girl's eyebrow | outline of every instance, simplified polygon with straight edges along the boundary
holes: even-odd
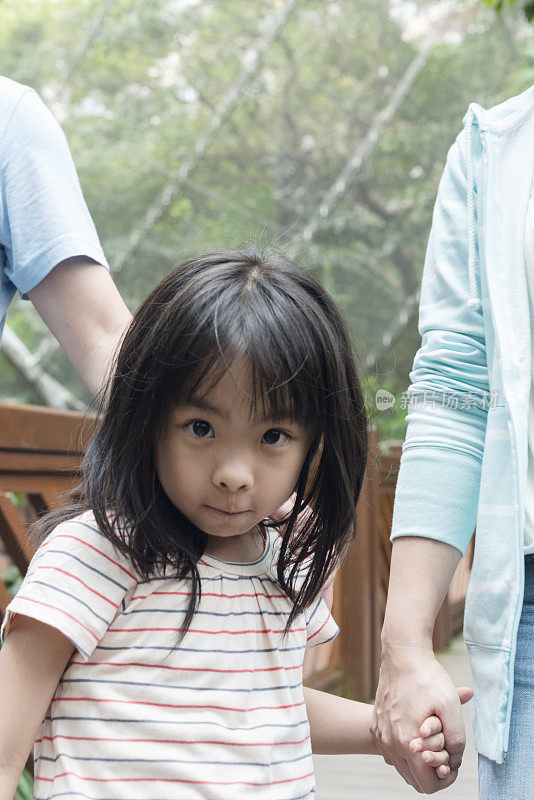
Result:
[[[187,407],[191,407],[196,409],[214,414],[220,417],[225,421],[229,421],[229,415],[225,412],[213,405],[203,398],[195,395],[193,395],[182,404]]]
[[[187,400],[180,404],[181,405],[214,414],[218,416],[225,421],[228,422],[230,418],[228,414],[210,403],[204,398],[196,395],[192,395]],[[291,412],[271,415],[258,415],[253,419],[257,424],[261,424],[270,422],[277,423],[287,422],[294,423]]]

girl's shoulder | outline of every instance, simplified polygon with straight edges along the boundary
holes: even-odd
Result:
[[[34,558],[42,559],[49,550],[55,554],[64,553],[78,558],[82,558],[88,563],[106,561],[131,575],[133,571],[131,561],[117,543],[119,539],[113,540],[100,529],[92,511],[88,510],[74,517],[62,521],[50,532],[35,551]],[[129,536],[126,530],[123,535]]]
[[[56,628],[69,638],[86,661],[138,585],[138,577],[129,559],[115,548],[115,544],[100,531],[92,514],[85,513],[60,522],[36,549],[19,590],[8,607],[9,617],[17,613],[24,614]],[[3,627],[3,636],[8,628]]]
[[[43,548],[59,537],[75,539],[76,536],[81,536],[90,541],[95,540],[99,541],[105,537],[100,530],[92,511],[86,511],[75,516],[61,521],[51,530],[41,544],[38,550]]]

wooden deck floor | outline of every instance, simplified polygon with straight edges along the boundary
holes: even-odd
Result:
[[[317,784],[317,800],[404,800],[409,798],[422,797],[397,774],[393,767],[386,765],[381,758],[370,756],[323,756],[314,756]],[[477,800],[477,765],[476,754],[472,746],[470,712],[464,706],[464,714],[467,732],[467,745],[462,766],[457,780],[452,786],[433,796],[449,800]],[[463,640],[456,638],[448,651],[437,656],[457,685],[470,685],[468,658]]]

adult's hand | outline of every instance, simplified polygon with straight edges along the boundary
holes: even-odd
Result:
[[[388,764],[392,764],[406,781],[420,793],[433,793],[450,785],[456,780],[465,745],[465,730],[458,691],[443,668],[436,659],[430,646],[391,644],[384,642],[379,683],[375,703],[371,729],[377,748]],[[444,747],[449,753],[450,774],[446,777],[439,777],[435,769],[422,763],[420,754],[410,749],[409,744],[411,740],[420,736],[420,727],[425,719],[433,715],[441,720],[445,742]],[[459,690],[464,703],[472,694]]]
[[[456,778],[465,744],[464,726],[457,689],[435,658],[432,647],[432,635],[435,619],[461,555],[457,549],[443,542],[428,538],[407,536],[394,539],[388,593],[382,637],[382,663],[371,730],[378,748],[388,763],[393,764],[406,781],[419,792],[432,793],[453,783]],[[423,764],[419,753],[413,753],[409,747],[410,740],[419,736],[419,729],[424,720],[433,714],[441,720],[445,740],[444,747],[449,752],[451,772],[447,777],[440,778],[432,767]]]

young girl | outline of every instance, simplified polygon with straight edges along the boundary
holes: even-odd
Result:
[[[333,301],[310,275],[282,257],[237,251],[211,254],[188,261],[169,274],[141,306],[125,336],[107,394],[106,409],[84,460],[82,490],[71,494],[76,503],[41,520],[34,539],[38,547],[24,581],[3,622],[0,661],[0,800],[9,800],[35,738],[35,798],[76,797],[121,800],[224,800],[254,796],[279,800],[311,798],[315,792],[312,753],[375,753],[369,729],[372,707],[302,687],[302,663],[306,647],[332,640],[339,632],[319,591],[340,561],[351,538],[367,453],[364,403],[347,333]],[[439,720],[429,719],[421,756],[444,776],[448,773]],[[291,511],[274,526],[273,514],[294,494]]]

